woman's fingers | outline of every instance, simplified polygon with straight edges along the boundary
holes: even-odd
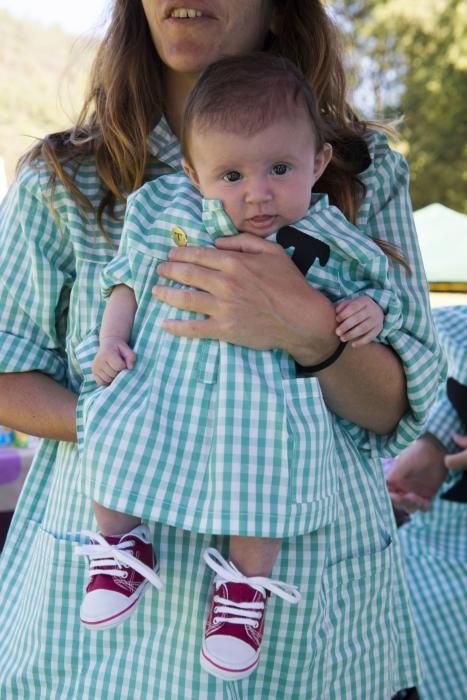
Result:
[[[249,262],[253,265],[258,264],[260,260],[252,260],[260,253],[278,256],[285,256],[282,248],[276,244],[249,234],[240,234],[231,238],[218,239],[216,243],[226,242],[223,251],[213,248],[194,246],[181,247],[172,249],[169,255],[169,261],[158,264],[157,271],[160,276],[185,285],[220,295],[224,292],[228,293],[229,275],[234,279],[241,276],[242,270]]]
[[[453,470],[462,469],[467,469],[467,436],[456,433],[455,432],[452,436],[455,443],[461,448],[463,448],[461,452],[454,454],[446,455],[444,462],[447,469]]]
[[[213,314],[215,310],[215,299],[212,294],[192,289],[181,289],[172,287],[165,285],[158,285],[153,288],[153,295],[160,301],[167,303],[172,306],[182,310],[195,312],[209,316]],[[182,321],[184,324],[186,321]]]
[[[275,243],[247,234],[240,234],[230,239],[218,239],[219,249],[195,247],[178,248],[171,252],[169,261],[158,266],[158,272],[161,276],[192,288],[188,290],[177,290],[169,285],[156,286],[153,291],[155,297],[174,307],[205,314],[209,319],[168,320],[163,324],[166,330],[177,335],[217,339],[259,350],[282,349],[303,365],[312,365],[327,357],[334,348],[335,315],[332,303],[318,291],[313,289],[282,247]]]
[[[452,436],[453,439],[456,444],[463,449],[467,449],[467,435],[463,435],[458,433],[453,433]]]
[[[467,469],[467,450],[456,454],[445,456],[445,465],[447,469],[452,470],[458,470]]]
[[[214,338],[258,349],[282,348],[306,364],[313,364],[314,357],[309,358],[310,337],[320,339],[320,332],[329,344],[329,330],[334,331],[331,303],[312,289],[290,258],[279,245],[247,234],[241,234],[231,239],[226,239],[234,250],[220,250],[213,248],[189,247],[172,250],[169,261],[158,265],[158,274],[191,289],[177,289],[170,285],[158,285],[152,289],[156,298],[174,307],[203,314],[209,317],[210,325],[202,319],[177,321],[169,319],[164,325],[165,329],[178,335]],[[323,350],[316,341],[316,354],[326,355],[327,345]],[[315,317],[303,312],[304,307],[312,309],[315,301]]]
[[[277,244],[250,234],[240,234],[236,236],[216,239],[216,248],[197,246],[175,247],[169,252],[169,261],[176,262],[189,263],[215,270],[221,270],[228,271],[231,265],[237,258],[237,253],[248,253],[252,255],[263,253],[283,255],[283,249]],[[228,255],[229,251],[233,255]]]
[[[219,339],[219,325],[210,318],[205,319],[183,320],[167,320],[163,322],[163,328],[170,333],[175,336],[196,338],[215,339]]]
[[[282,248],[275,243],[251,234],[246,233],[242,233],[236,236],[218,238],[215,243],[216,248],[226,251],[228,250],[255,254],[264,252],[274,254],[282,254]]]
[[[212,294],[221,300],[239,292],[239,285],[238,281],[242,275],[242,268],[247,267],[249,257],[239,253],[228,253],[213,249],[197,247],[187,248],[176,250],[167,262],[161,263],[157,266],[157,273],[164,278]],[[176,299],[172,294],[171,298]]]

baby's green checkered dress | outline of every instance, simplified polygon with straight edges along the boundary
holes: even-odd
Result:
[[[134,290],[138,305],[131,341],[137,355],[136,368],[121,372],[109,387],[97,387],[90,376],[88,362],[82,368],[86,378],[78,410],[83,492],[106,507],[191,531],[267,537],[291,537],[323,527],[336,518],[340,456],[335,443],[333,418],[326,408],[317,378],[296,376],[295,362],[283,351],[261,352],[224,342],[174,337],[160,327],[165,318],[193,318],[196,314],[175,310],[151,297],[152,286],[161,282],[156,267],[176,244],[173,233],[181,230],[189,245],[210,246],[218,235],[238,233],[218,200],[203,200],[184,174],[166,176],[145,185],[129,199],[119,254],[104,271],[105,296],[115,284],[126,284]],[[313,255],[316,245],[329,247],[329,259],[313,262],[306,275],[309,282],[336,302],[362,293],[372,296],[386,311],[382,338],[388,342],[401,326],[401,305],[389,282],[387,257],[377,245],[347,221],[337,208],[329,206],[326,196],[317,196],[306,217],[292,226],[305,234]],[[96,347],[96,331],[76,351],[87,358]]]
[[[436,392],[444,367],[430,315],[426,286],[407,195],[407,168],[402,157],[390,150],[384,136],[374,133],[367,136],[372,164],[362,176],[367,189],[357,223],[364,235],[382,238],[400,247],[413,269],[410,276],[398,265],[390,266],[390,277],[402,303],[401,326],[390,342],[404,363],[410,409],[391,436],[378,436],[332,414],[340,483],[335,521],[313,533],[285,539],[272,574],[274,578],[295,583],[303,594],[301,604],[291,607],[275,597],[270,599],[260,669],[249,678],[229,685],[203,672],[199,665],[199,649],[211,579],[201,555],[206,547],[215,546],[226,555],[229,538],[194,533],[169,526],[151,526],[165,584],[164,592],[149,591],[130,620],[113,630],[93,634],[79,626],[79,607],[87,580],[86,562],[74,554],[78,531],[96,528],[89,498],[81,493],[78,452],[74,444],[43,440],[23,490],[0,562],[0,700],[259,700],[387,700],[396,689],[415,685],[419,679],[415,637],[390,505],[378,456],[397,453],[419,432]],[[83,211],[60,184],[51,193],[47,168],[25,167],[1,206],[0,247],[0,372],[41,371],[78,393],[84,377],[75,350],[99,323],[104,303],[100,293],[100,274],[116,253],[98,231],[94,217]],[[150,149],[156,155],[151,172],[153,178],[181,167],[178,143],[162,121],[150,137]],[[80,189],[97,206],[103,193],[92,159],[66,168]],[[121,235],[123,208],[118,205],[115,218],[106,215],[104,222],[116,245]],[[50,196],[55,206],[55,218],[49,211]]]

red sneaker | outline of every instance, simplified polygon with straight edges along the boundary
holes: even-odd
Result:
[[[263,577],[246,577],[230,562],[226,562],[215,549],[211,548],[204,553],[204,560],[217,574],[214,580],[215,591],[211,603],[206,624],[200,658],[202,667],[209,673],[223,680],[237,680],[248,677],[256,668],[259,662],[260,651],[263,635],[265,610],[267,599],[272,591],[290,603],[298,603],[301,597],[296,587]]]
[[[149,583],[161,590],[163,585],[155,570],[156,560],[148,529],[145,525],[141,525],[121,537],[105,537],[99,533],[85,532],[91,539],[91,543],[77,548],[77,554],[88,555],[90,568],[89,574],[90,578],[80,610],[80,619],[82,624],[89,629],[108,629],[118,625],[131,615]]]

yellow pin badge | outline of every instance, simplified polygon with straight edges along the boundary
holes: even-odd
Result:
[[[185,232],[182,228],[178,226],[174,226],[171,230],[171,236],[176,245],[180,247],[186,247],[188,244],[188,240],[187,236]]]

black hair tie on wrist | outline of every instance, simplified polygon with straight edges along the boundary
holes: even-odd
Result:
[[[332,365],[340,356],[344,350],[346,346],[346,342],[340,341],[340,342],[337,348],[330,356],[320,363],[315,365],[307,366],[300,365],[299,363],[295,362],[297,374],[313,374],[326,368]]]

